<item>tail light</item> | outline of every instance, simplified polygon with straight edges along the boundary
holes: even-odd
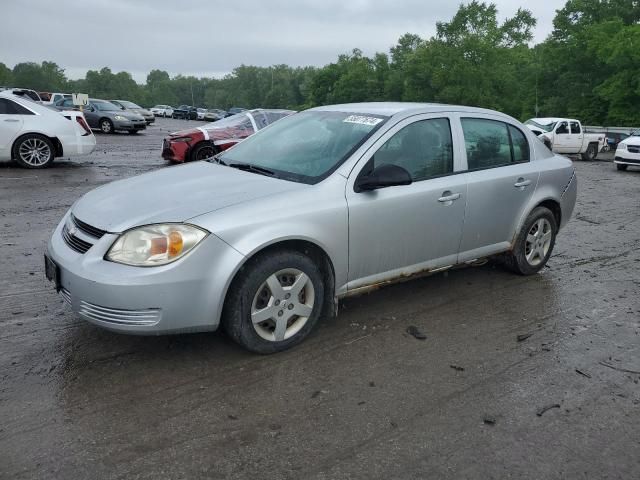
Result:
[[[92,132],[83,116],[76,116],[76,121],[79,123],[86,133],[82,136],[92,135]]]

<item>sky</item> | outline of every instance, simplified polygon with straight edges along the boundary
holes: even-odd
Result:
[[[366,55],[388,51],[402,34],[409,32],[428,38],[435,33],[437,21],[450,21],[461,2],[452,0],[126,0],[2,0],[3,27],[0,31],[0,61],[10,67],[20,62],[51,60],[64,68],[69,79],[83,78],[87,70],[109,66],[114,72],[127,71],[142,84],[151,69],[167,70],[171,75],[222,76],[241,64],[263,66],[278,64],[321,66],[336,60],[338,55],[359,47]],[[534,43],[542,42],[551,31],[556,10],[562,8],[566,0],[494,0],[501,19],[512,16],[520,8],[530,9],[538,21],[534,34]]]

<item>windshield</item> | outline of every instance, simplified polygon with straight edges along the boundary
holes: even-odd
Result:
[[[552,122],[548,124],[544,124],[544,125],[533,120],[528,120],[524,123],[527,125],[531,125],[540,129],[546,132],[550,132],[555,126],[557,122]]]
[[[316,183],[327,177],[333,171],[376,130],[383,124],[387,117],[368,115],[364,116],[341,112],[308,111],[292,115],[276,122],[272,126],[245,140],[217,157],[224,163],[242,163],[264,168],[272,171],[282,178],[312,184]]]
[[[93,101],[92,103],[98,110],[103,111],[120,111],[123,109],[122,108],[116,105],[109,102],[97,101]]]
[[[248,128],[252,129],[251,122],[248,116],[244,114],[227,117],[227,118],[205,124],[202,128],[209,129],[214,129],[234,127],[245,126]]]
[[[133,102],[127,101],[119,101],[120,104],[126,108],[136,109],[140,109],[143,108]]]

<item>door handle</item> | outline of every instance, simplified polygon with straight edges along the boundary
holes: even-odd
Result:
[[[8,122],[19,122],[19,120],[17,119],[6,119],[3,121]]]
[[[529,185],[531,184],[531,180],[526,180],[522,178],[519,178],[517,182],[514,185],[514,187],[523,189]]]
[[[438,198],[438,201],[442,203],[450,203],[460,198],[461,195],[458,193],[453,194],[448,191],[444,191],[442,197]]]

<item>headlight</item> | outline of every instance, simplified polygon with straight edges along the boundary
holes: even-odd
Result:
[[[180,224],[159,224],[136,228],[123,233],[112,246],[107,253],[106,260],[133,266],[155,266],[168,264],[184,256],[207,236],[208,232],[195,226]]]
[[[182,137],[170,138],[170,142],[179,142],[188,143],[192,141],[192,138],[187,136],[186,137]]]
[[[627,144],[623,143],[619,143],[617,147],[618,150],[627,150]]]
[[[119,115],[115,115],[114,119],[120,121],[128,121],[129,119],[123,116]]]

